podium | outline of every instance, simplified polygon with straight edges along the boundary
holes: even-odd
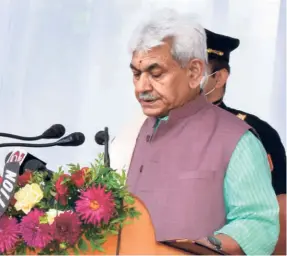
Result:
[[[103,244],[104,252],[93,251],[87,240],[86,242],[89,247],[87,251],[79,251],[80,255],[116,255],[117,247],[119,242],[119,255],[226,255],[225,253],[219,252],[195,242],[186,240],[174,241],[166,241],[162,243],[156,242],[155,237],[155,231],[148,211],[142,202],[136,197],[134,206],[141,214],[138,219],[134,219],[128,224],[124,226],[121,232],[120,240],[118,240],[118,235],[109,236],[107,241]],[[36,252],[27,251],[27,255],[36,255]],[[69,255],[75,255],[73,250],[69,249],[68,251]]]

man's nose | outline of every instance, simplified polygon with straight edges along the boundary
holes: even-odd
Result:
[[[151,91],[153,88],[147,75],[146,74],[142,74],[140,78],[135,84],[135,89],[137,93],[143,93],[141,92]]]

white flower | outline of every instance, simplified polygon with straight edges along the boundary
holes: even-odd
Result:
[[[50,209],[46,214],[48,222],[50,225],[53,224],[55,217],[60,215],[60,214],[64,212],[62,211],[61,211],[54,209]]]

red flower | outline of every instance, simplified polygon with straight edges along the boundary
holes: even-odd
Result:
[[[73,183],[74,183],[77,188],[81,188],[85,183],[85,178],[86,172],[90,169],[87,167],[86,167],[82,168],[83,169],[77,171],[71,175],[71,179]]]
[[[18,185],[22,187],[26,185],[32,178],[32,171],[28,170],[26,170],[20,177],[19,175],[18,181]]]
[[[62,195],[56,194],[55,199],[59,202],[60,202],[61,205],[66,206],[67,204],[67,198],[68,200],[67,195]]]
[[[56,181],[55,185],[57,194],[56,195],[56,200],[60,202],[60,204],[64,205],[64,207],[67,203],[68,191],[68,186],[65,184],[63,184],[61,183],[65,180],[64,179],[69,177],[69,175],[65,174],[64,174],[59,177],[60,178]]]
[[[15,196],[13,196],[10,201],[10,205],[14,206],[17,201],[16,200],[14,197]]]
[[[65,212],[59,215],[60,216],[55,217],[53,225],[55,239],[59,242],[64,242],[70,244],[68,245],[73,245],[76,243],[80,236],[81,232],[81,223],[76,213],[70,212]]]
[[[0,185],[2,183],[3,179],[0,175]]]
[[[62,182],[63,182],[65,178],[69,178],[69,175],[65,174],[62,174],[58,179],[56,182],[55,186],[56,188],[56,192],[61,195],[66,195],[68,192],[68,186],[66,184],[62,184]]]

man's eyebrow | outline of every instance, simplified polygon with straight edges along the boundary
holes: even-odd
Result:
[[[144,71],[149,71],[149,72],[156,68],[161,68],[161,67],[158,63],[154,63],[150,65],[143,70]],[[130,68],[136,71],[141,72],[143,72],[137,68],[131,63],[130,66]]]
[[[130,64],[130,68],[136,71],[141,72],[140,70],[135,67],[131,62]]]

